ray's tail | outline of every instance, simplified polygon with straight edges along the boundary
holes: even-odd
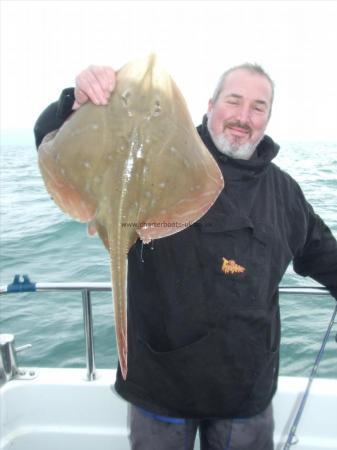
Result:
[[[128,367],[127,362],[127,355],[128,351],[127,346],[127,263],[127,255],[119,248],[114,247],[110,239],[109,239],[111,272],[113,291],[112,293],[113,297],[115,324],[115,328],[117,347],[120,367],[123,378],[125,380],[127,376]]]

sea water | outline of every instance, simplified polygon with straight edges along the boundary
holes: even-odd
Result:
[[[50,198],[45,189],[37,164],[37,154],[32,142],[13,143],[1,146],[0,198],[1,202],[0,219],[0,285],[6,285],[11,282],[15,274],[28,274],[33,282],[110,281],[109,257],[99,238],[88,238],[85,225],[74,221],[63,214]],[[39,292],[34,294],[13,294],[0,296],[0,332],[16,334],[16,346],[32,343],[32,349],[19,355],[20,365],[51,367],[85,367],[85,355],[81,293],[60,292],[54,293]],[[328,325],[335,303],[330,296],[294,295],[285,295],[280,298],[282,322],[281,374],[304,376],[308,375]],[[308,200],[337,237],[337,143],[321,142],[282,142],[280,152],[275,162],[299,182]],[[116,367],[117,359],[113,321],[113,311],[110,293],[94,293],[93,298],[94,332],[97,367]],[[337,344],[334,340],[337,330],[335,325],[319,370],[319,376],[337,378]],[[312,286],[317,284],[311,280],[297,276],[290,265],[281,284],[289,286]]]

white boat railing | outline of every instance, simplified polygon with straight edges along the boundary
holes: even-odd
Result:
[[[15,293],[23,293],[49,291],[79,291],[82,296],[82,304],[85,342],[86,364],[86,377],[88,381],[96,379],[95,354],[94,347],[93,324],[91,293],[94,292],[111,291],[111,283],[107,282],[85,282],[63,283],[36,283],[32,282],[27,275],[15,275],[12,284],[0,286],[0,295]],[[281,286],[278,291],[283,294],[291,294],[330,295],[329,291],[323,287],[295,287]]]
[[[111,283],[105,282],[86,282],[64,283],[36,283],[32,282],[27,275],[15,275],[13,282],[8,285],[0,286],[0,295],[6,294],[17,293],[39,292],[44,291],[77,291],[81,292],[82,298],[82,302],[85,342],[86,364],[87,371],[86,376],[88,381],[96,379],[95,356],[93,330],[93,321],[91,295],[92,292],[103,291],[111,291]],[[329,291],[323,287],[293,287],[283,286],[279,288],[279,292],[283,294],[299,294],[330,295]]]
[[[82,297],[83,322],[84,326],[86,364],[86,379],[89,381],[95,380],[96,376],[94,341],[93,328],[93,320],[91,296],[91,292],[96,291],[111,291],[111,283],[103,282],[87,282],[65,283],[32,283],[27,275],[25,275],[21,278],[19,275],[15,275],[13,282],[8,285],[0,286],[0,295],[17,293],[26,293],[46,291],[77,291],[81,293]]]

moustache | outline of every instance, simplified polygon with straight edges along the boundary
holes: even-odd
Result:
[[[247,124],[239,121],[228,121],[224,123],[224,127],[223,128],[224,130],[228,127],[240,128],[241,129],[247,132],[248,132],[249,136],[251,136],[252,132],[252,131],[251,127]]]

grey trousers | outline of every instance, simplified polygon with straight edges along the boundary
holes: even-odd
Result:
[[[193,450],[197,431],[199,430],[200,444],[200,450],[274,450],[273,439],[274,424],[272,404],[265,411],[258,415],[250,418],[229,420],[217,419],[192,420],[188,419],[174,419],[167,421],[161,416],[154,417],[145,411],[133,406],[129,408],[130,442],[131,450]]]

